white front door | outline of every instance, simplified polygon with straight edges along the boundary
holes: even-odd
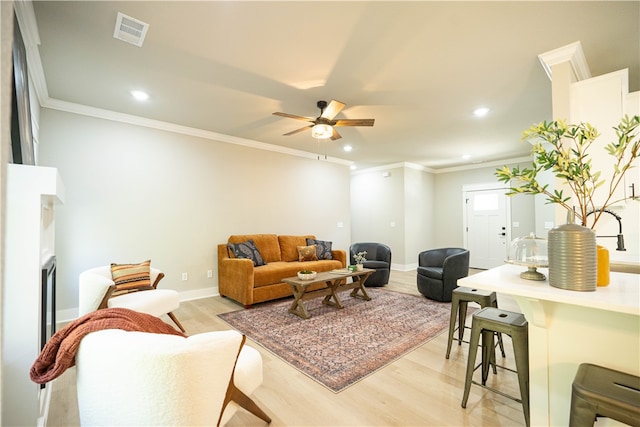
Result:
[[[507,197],[503,188],[484,189],[464,191],[466,222],[465,228],[466,246],[470,252],[470,268],[487,269],[503,265],[507,255],[507,249],[510,238],[510,231],[508,227]]]

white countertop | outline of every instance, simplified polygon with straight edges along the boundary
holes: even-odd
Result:
[[[458,280],[458,286],[472,287],[493,291],[518,297],[524,297],[575,305],[640,316],[640,275],[628,273],[610,272],[610,285],[603,287],[599,287],[594,291],[574,291],[557,288],[550,285],[548,280],[548,269],[542,268],[537,269],[547,277],[546,281],[533,281],[520,278],[520,273],[526,270],[526,267],[506,264],[502,266],[481,272]]]

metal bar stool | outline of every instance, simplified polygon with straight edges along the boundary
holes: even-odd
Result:
[[[455,329],[459,332],[457,340],[459,346],[463,342],[469,343],[463,340],[464,332],[465,328],[469,328],[465,326],[468,303],[473,302],[479,304],[481,308],[490,307],[498,308],[497,301],[497,297],[495,292],[469,288],[465,287],[458,287],[452,291],[452,302],[448,341],[446,355],[446,359],[449,359]],[[498,343],[503,357],[506,357],[501,334],[498,333]],[[458,327],[455,326],[456,320],[458,316]]]
[[[530,426],[529,385],[528,331],[528,323],[522,314],[491,307],[486,307],[473,314],[469,352],[467,366],[464,392],[461,406],[465,409],[472,383],[516,401],[522,404],[526,425]],[[489,367],[495,356],[495,349],[494,337],[496,332],[507,334],[512,340],[520,392],[520,399],[506,394],[486,385]],[[476,368],[475,361],[481,335],[483,340],[482,359],[482,384],[473,381],[473,374]],[[512,370],[501,366],[502,369]]]
[[[640,426],[640,377],[592,364],[586,363],[580,365],[572,385],[571,406],[569,426],[576,427],[593,426],[597,416],[607,417],[632,426]]]

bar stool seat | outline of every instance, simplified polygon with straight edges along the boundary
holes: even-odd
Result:
[[[572,385],[571,408],[569,426],[574,427],[593,426],[596,416],[607,417],[632,426],[640,426],[640,377],[589,363],[580,364]]]
[[[452,301],[448,340],[446,355],[446,359],[449,359],[452,346],[453,337],[456,330],[458,331],[458,346],[464,342],[464,330],[469,327],[465,327],[467,310],[469,302],[477,303],[481,308],[490,307],[498,308],[497,301],[497,297],[495,292],[459,286],[452,291]],[[503,357],[506,357],[501,334],[498,334],[498,343]],[[458,325],[456,328],[456,316],[458,319]]]
[[[528,323],[522,314],[491,307],[486,307],[473,314],[469,352],[466,373],[464,393],[461,405],[465,409],[472,384],[478,385],[522,404],[526,425],[530,426],[529,382],[528,331]],[[494,337],[496,332],[509,335],[512,340],[520,393],[520,398],[513,397],[486,385],[489,367],[495,356],[495,349]],[[478,366],[482,366],[482,384],[473,381],[474,366],[481,335],[482,337],[482,363]],[[505,366],[501,368],[513,371]]]

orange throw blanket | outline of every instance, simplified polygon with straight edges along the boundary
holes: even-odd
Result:
[[[151,315],[123,308],[106,308],[86,314],[72,322],[57,332],[53,336],[46,344],[31,368],[30,375],[32,381],[39,384],[44,384],[58,377],[67,369],[75,365],[75,355],[83,337],[92,332],[108,329],[119,329],[127,331],[133,331],[176,335],[185,337],[187,336],[166,323],[159,318]]]

